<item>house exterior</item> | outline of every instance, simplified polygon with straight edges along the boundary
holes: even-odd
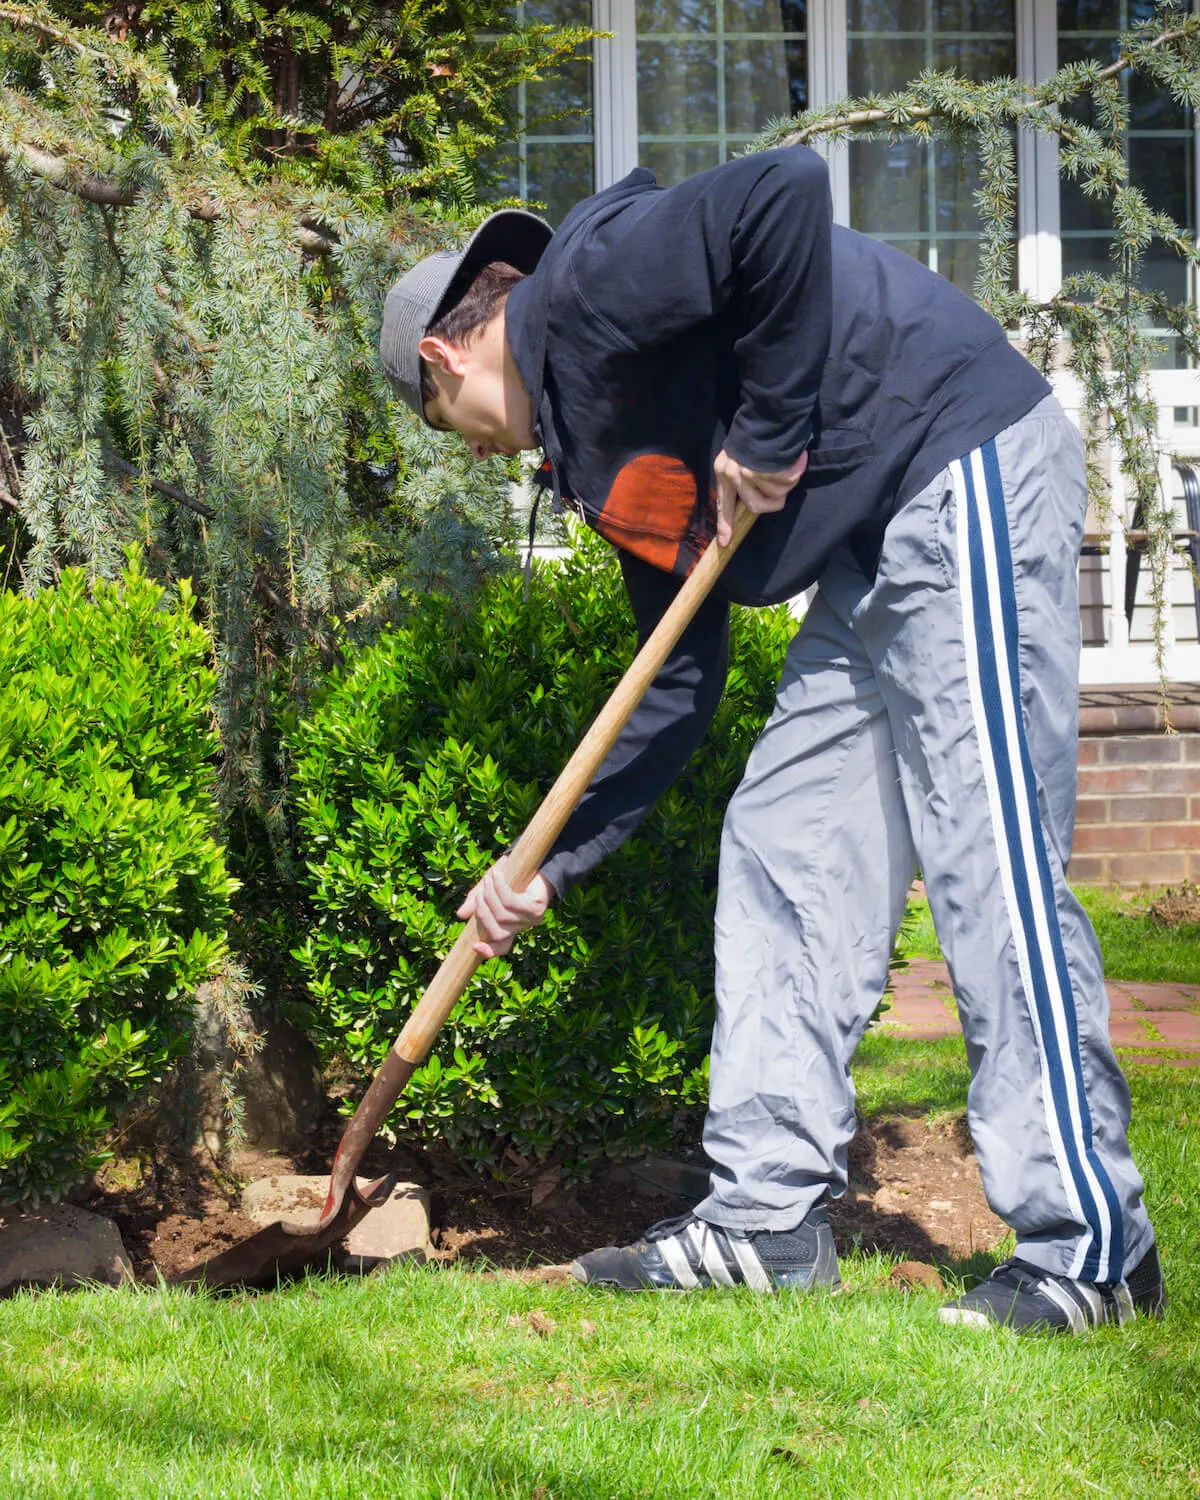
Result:
[[[523,0],[526,19],[589,25],[612,34],[554,78],[523,89],[520,103],[528,126],[506,187],[543,203],[555,221],[577,200],[643,164],[668,185],[740,152],[769,121],[846,97],[899,90],[923,68],[954,68],[965,77],[1045,77],[1070,60],[1115,57],[1118,33],[1154,10],[1142,0],[747,0]],[[978,162],[949,143],[851,141],[827,146],[836,220],[889,241],[970,292],[978,262],[980,227],[972,197],[978,185]],[[1157,681],[1147,578],[1125,593],[1139,558],[1119,471],[1113,463],[1113,514],[1090,518],[1081,575],[1085,687]],[[1054,142],[1022,137],[1018,145],[1019,235],[1017,273],[1021,286],[1040,299],[1054,294],[1065,274],[1107,267],[1112,225],[1106,209],[1059,176]],[[1181,551],[1170,582],[1166,668],[1172,680],[1200,682],[1200,637],[1195,580],[1188,557],[1184,478],[1172,460],[1200,459],[1200,380],[1171,338],[1164,336],[1154,378],[1160,410],[1164,491],[1178,506]],[[1179,223],[1197,229],[1196,120],[1165,93],[1134,86],[1126,142],[1132,181]],[[1153,247],[1145,274],[1177,301],[1193,295],[1187,266],[1168,249]],[[1058,377],[1058,392],[1069,411],[1080,404],[1069,377]]]

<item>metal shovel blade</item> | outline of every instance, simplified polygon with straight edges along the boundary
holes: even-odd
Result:
[[[198,1265],[173,1282],[177,1286],[217,1288],[267,1286],[279,1277],[293,1274],[323,1257],[371,1211],[386,1202],[397,1180],[394,1174],[374,1180],[361,1191],[351,1182],[337,1211],[327,1221],[312,1226],[276,1221],[242,1242]]]

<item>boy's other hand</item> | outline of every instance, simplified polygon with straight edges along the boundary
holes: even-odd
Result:
[[[756,514],[775,512],[782,508],[787,497],[807,468],[808,456],[806,451],[787,470],[775,472],[758,471],[742,466],[723,449],[714,462],[717,493],[717,542],[724,547],[731,540],[733,515],[739,498],[748,510]]]
[[[500,858],[468,894],[456,914],[465,921],[474,915],[485,940],[474,944],[474,950],[485,958],[501,956],[509,952],[516,934],[540,923],[553,899],[553,892],[549,884],[538,872],[524,892],[515,892],[505,878],[508,855]]]

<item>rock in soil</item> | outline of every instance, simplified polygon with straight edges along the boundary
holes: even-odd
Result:
[[[73,1287],[87,1282],[114,1286],[133,1281],[133,1272],[118,1230],[112,1221],[69,1204],[59,1204],[22,1215],[9,1211],[0,1215],[0,1295],[8,1295],[24,1287]]]
[[[388,1200],[365,1217],[344,1240],[344,1269],[363,1272],[401,1257],[425,1261],[429,1248],[429,1193],[415,1183],[396,1183]],[[275,1175],[250,1183],[242,1193],[242,1211],[263,1227],[278,1220],[315,1225],[328,1192],[329,1176]],[[365,1188],[369,1179],[358,1179],[359,1186]]]

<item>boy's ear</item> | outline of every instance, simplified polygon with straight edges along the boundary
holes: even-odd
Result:
[[[445,373],[460,377],[466,373],[465,352],[439,335],[426,334],[418,343],[418,352],[423,360]]]

